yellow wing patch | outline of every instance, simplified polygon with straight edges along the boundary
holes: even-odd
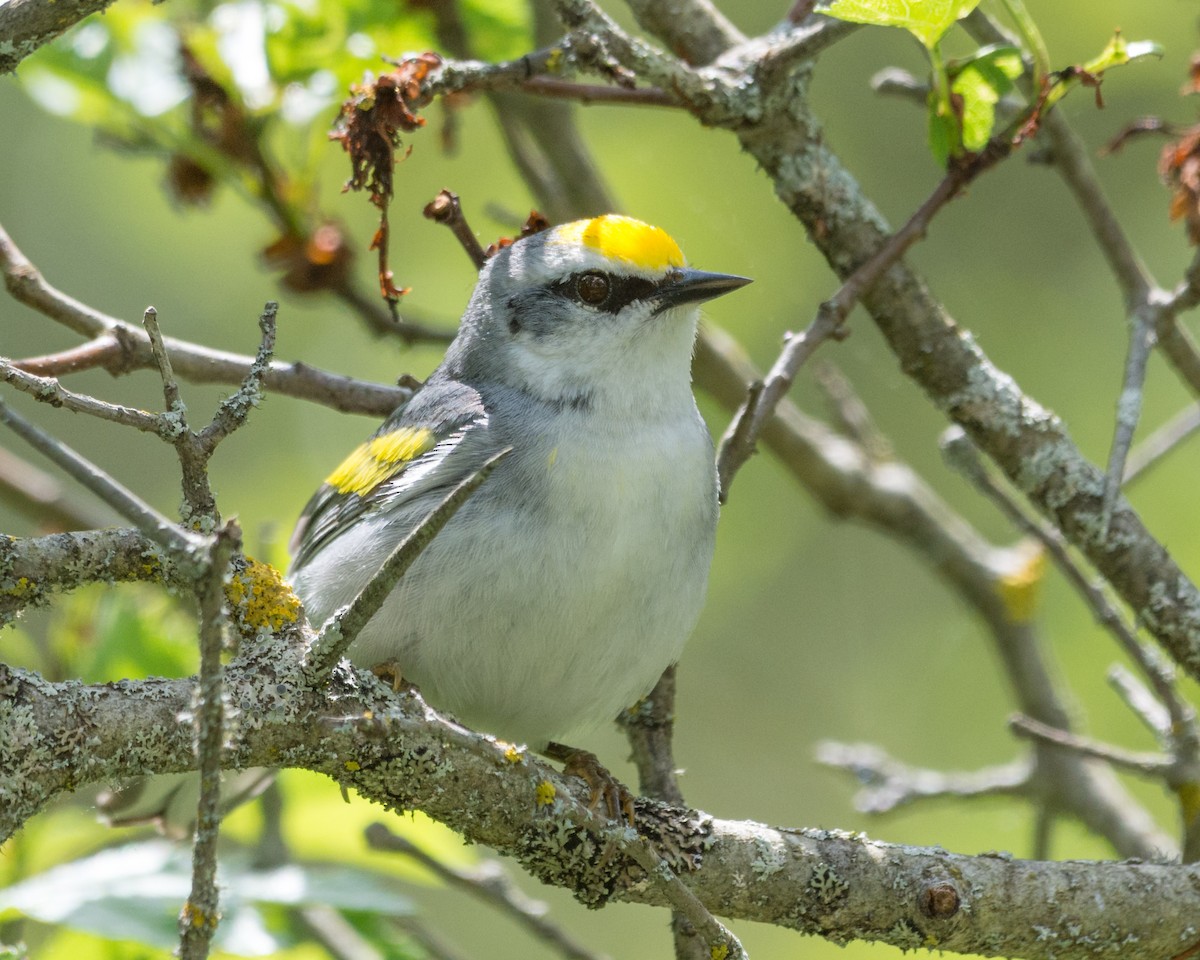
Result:
[[[364,496],[396,472],[396,467],[415,459],[432,448],[436,443],[433,431],[427,428],[400,428],[380,435],[360,445],[324,481],[340,493]]]
[[[683,267],[685,263],[683,254],[677,243],[662,229],[629,217],[617,215],[605,215],[588,220],[581,220],[562,225],[554,231],[554,242],[579,244],[593,248],[608,257],[626,262],[643,269],[661,271],[671,267]]]

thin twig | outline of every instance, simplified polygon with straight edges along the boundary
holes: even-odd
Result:
[[[1109,668],[1107,676],[1109,683],[1134,714],[1139,717],[1161,743],[1166,742],[1172,735],[1172,722],[1170,713],[1132,673],[1120,664],[1115,664]]]
[[[0,501],[12,505],[30,517],[36,523],[58,530],[81,530],[109,526],[113,521],[113,515],[81,502],[65,493],[57,479],[33,466],[6,449],[0,448]]]
[[[138,327],[101,312],[73,298],[51,286],[0,226],[0,267],[11,295],[49,318],[90,339],[88,344],[56,354],[14,361],[12,366],[39,374],[59,374],[101,366],[115,375],[139,368],[152,369],[156,367],[146,333]],[[264,377],[264,385],[270,390],[345,411],[378,417],[385,416],[411,397],[411,390],[356,380],[301,364],[275,361]],[[253,364],[253,358],[168,337],[163,340],[176,374],[194,383],[239,383]],[[450,334],[438,331],[432,338],[446,343]],[[356,309],[365,309],[355,300]]]
[[[0,400],[0,420],[51,460],[61,469],[96,494],[122,516],[131,521],[152,539],[182,559],[195,561],[195,550],[206,542],[173,523],[101,469],[9,408],[4,402]]]
[[[639,792],[644,795],[677,806],[684,806],[684,797],[678,783],[672,740],[675,716],[676,665],[672,664],[664,672],[651,692],[639,702],[619,716],[618,722],[623,727],[630,742],[633,760],[639,773]]]
[[[550,98],[571,100],[586,105],[593,104],[668,107],[680,107],[680,101],[664,90],[654,87],[630,88],[597,84],[586,84],[549,76],[538,76],[520,83],[519,89],[524,92]]]
[[[37,375],[56,376],[102,367],[112,373],[127,372],[135,367],[133,354],[128,341],[122,342],[115,332],[98,335],[84,344],[54,353],[12,361],[15,366],[26,372]]]
[[[486,253],[472,230],[463,213],[459,197],[455,192],[443,188],[432,201],[425,206],[423,213],[426,218],[448,227],[468,255],[477,271],[481,269],[486,261]]]
[[[389,918],[390,924],[419,947],[421,954],[431,960],[468,960],[468,958],[449,944],[445,937],[415,916],[394,916]]]
[[[821,361],[813,369],[814,379],[828,398],[832,416],[844,434],[852,439],[876,462],[884,462],[893,458],[893,451],[890,443],[874,421],[866,405],[854,389],[852,384],[836,365],[828,361]]]
[[[365,835],[368,845],[373,849],[403,854],[420,863],[449,885],[463,890],[505,914],[527,929],[532,935],[572,960],[602,960],[601,956],[575,941],[559,927],[546,919],[546,904],[530,899],[512,880],[497,861],[484,861],[467,870],[455,868],[432,856],[406,838],[393,832],[384,823],[375,823],[366,828]]]
[[[143,325],[149,340],[151,352],[161,377],[166,411],[181,417],[181,422],[186,429],[186,408],[182,400],[178,383],[175,377],[169,355],[164,343],[158,323],[156,309],[152,305],[145,310],[143,317]]]
[[[7,358],[0,357],[0,378],[15,388],[41,402],[73,412],[86,414],[110,422],[132,427],[141,431],[161,435],[166,428],[161,417],[143,410],[100,400],[91,396],[74,392],[62,386],[56,378],[40,376],[26,372]]]
[[[636,835],[630,836],[624,831],[612,838],[623,853],[639,865],[658,887],[674,912],[683,916],[706,943],[712,957],[719,957],[723,960],[745,960],[747,955],[739,939],[713,915],[695,893],[682,882],[663,857],[646,841]],[[593,829],[601,830],[606,825],[598,815],[587,810],[587,820]]]
[[[263,382],[272,361],[276,340],[277,302],[268,301],[259,317],[260,343],[254,360],[238,388],[235,392],[221,401],[210,423],[199,433],[198,440],[205,455],[211,455],[219,443],[245,423],[250,411],[261,402],[263,391]]]
[[[862,786],[854,799],[855,808],[865,813],[878,814],[890,812],[915,801],[942,798],[964,799],[1002,795],[1026,795],[1032,792],[1034,765],[1028,757],[970,772],[947,772],[910,766],[894,758],[874,744],[849,744],[823,740],[816,748],[817,763],[852,774]]]
[[[956,169],[947,175],[901,228],[889,237],[872,256],[852,273],[833,296],[820,305],[816,316],[805,331],[798,335],[790,335],[785,346],[760,387],[751,390],[722,439],[717,456],[721,503],[726,502],[734,476],[752,454],[758,439],[778,404],[790,389],[801,367],[822,343],[839,335],[846,316],[872,284],[924,234],[933,216],[953,198],[975,174]]]
[[[1144,387],[1149,357],[1157,341],[1156,334],[1160,304],[1152,298],[1136,307],[1131,325],[1129,344],[1124,371],[1124,378],[1116,413],[1114,431],[1106,473],[1101,520],[1102,535],[1106,537],[1110,522],[1122,489],[1122,483],[1126,470],[1126,462],[1141,415]]]
[[[1022,531],[1040,542],[1097,619],[1118,642],[1119,646],[1135,661],[1181,728],[1196,725],[1195,713],[1176,691],[1173,682],[1173,673],[1153,649],[1139,641],[1134,631],[1100,587],[1089,580],[1072,556],[1060,531],[1048,523],[1030,518],[986,470],[972,442],[960,428],[954,427],[943,433],[942,446],[946,459],[994,503]]]
[[[217,852],[220,824],[220,802],[222,750],[224,740],[223,703],[224,669],[221,660],[228,625],[225,609],[224,584],[231,558],[240,551],[241,535],[235,522],[229,522],[217,530],[211,542],[206,574],[198,581],[200,661],[196,718],[200,793],[192,857],[192,887],[179,919],[181,960],[205,960],[220,919],[218,893],[216,885]]]
[[[297,908],[298,917],[315,941],[323,947],[334,960],[386,960],[384,954],[367,940],[343,915],[340,911],[326,904],[312,903]]]
[[[1103,760],[1118,767],[1143,775],[1158,778],[1171,768],[1172,760],[1163,754],[1155,753],[1134,752],[1049,726],[1024,715],[1017,715],[1009,719],[1009,727],[1018,735],[1074,751],[1083,755]]]
[[[1136,480],[1142,477],[1165,457],[1200,429],[1200,406],[1193,404],[1183,409],[1131,451],[1126,462],[1123,484],[1126,488]]]
[[[318,678],[329,674],[370,619],[376,614],[399,581],[424,549],[512,449],[506,448],[490,458],[479,468],[453,488],[408,534],[391,553],[377,572],[350,604],[339,608],[321,628],[309,651],[310,672]]]

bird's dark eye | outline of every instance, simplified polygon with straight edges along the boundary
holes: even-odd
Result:
[[[610,292],[610,282],[607,276],[598,272],[587,272],[579,275],[575,280],[575,292],[578,299],[583,303],[595,306],[602,304],[608,297]]]

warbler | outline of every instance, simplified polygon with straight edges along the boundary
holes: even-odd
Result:
[[[749,283],[744,277],[689,269],[677,243],[661,229],[627,217],[607,215],[554,227],[503,247],[485,263],[457,334],[443,361],[415,396],[328,476],[303,513],[293,539],[292,583],[315,627],[360,592],[393,549],[450,489],[505,447],[512,451],[418,558],[350,648],[350,659],[363,667],[392,661],[431,704],[476,729],[537,749],[584,735],[646,694],[666,667],[677,659],[701,612],[713,551],[718,509],[713,443],[691,392],[691,360],[700,303]]]
[[[433,705],[474,729],[539,750],[583,736],[641,698],[679,655],[702,610],[714,545],[718,499],[713,443],[691,392],[691,360],[700,303],[745,285],[747,277],[689,269],[677,243],[661,229],[626,216],[606,215],[550,228],[502,247],[484,264],[459,329],[442,362],[415,395],[330,473],[303,511],[293,537],[290,579],[315,630],[359,594],[398,544],[452,488],[501,450],[511,451],[415,561],[349,649],[350,660],[362,667],[391,664]],[[179,774],[170,784],[162,777],[109,795],[99,806],[113,824],[156,820],[168,833],[185,834],[186,817],[195,817],[196,780]],[[265,771],[248,771],[231,778],[222,802],[261,789]]]

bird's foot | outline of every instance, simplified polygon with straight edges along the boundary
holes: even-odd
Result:
[[[550,741],[545,751],[546,756],[564,763],[564,774],[582,779],[588,786],[590,793],[588,808],[592,813],[601,813],[611,820],[620,820],[630,827],[635,826],[634,795],[604,767],[594,753]]]
[[[399,693],[411,686],[403,677],[402,668],[399,662],[395,660],[389,660],[372,666],[371,671],[376,677],[390,685],[394,693]]]

